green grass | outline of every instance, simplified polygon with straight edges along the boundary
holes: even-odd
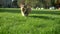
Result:
[[[31,14],[27,17],[23,17],[20,12],[19,8],[0,8],[0,34],[60,34],[60,10],[45,10],[47,9],[43,10],[32,10]]]

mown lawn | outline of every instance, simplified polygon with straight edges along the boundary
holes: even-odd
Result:
[[[47,9],[43,10],[32,10],[31,14],[27,17],[23,17],[20,12],[19,8],[0,8],[0,34],[60,34],[60,10],[45,10]]]

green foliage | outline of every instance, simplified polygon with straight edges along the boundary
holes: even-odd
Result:
[[[26,3],[24,4],[29,4],[34,7],[39,1],[37,0],[18,0],[18,5],[23,1]]]
[[[25,4],[29,4],[33,7],[40,7],[49,8],[50,6],[54,6],[55,3],[56,5],[57,1],[58,1],[59,4],[60,1],[59,0],[28,0],[24,0],[25,3]],[[18,5],[19,5],[21,1],[24,1],[22,0],[18,0]]]

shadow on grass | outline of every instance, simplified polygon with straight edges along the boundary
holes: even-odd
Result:
[[[20,10],[12,10],[14,9],[10,10],[4,9],[0,9],[0,12],[5,12],[16,13],[21,13]]]
[[[35,10],[37,11],[33,10],[32,10],[31,14],[51,14],[60,15],[60,11],[41,11]],[[9,9],[0,9],[0,12],[6,12],[17,13],[21,13],[21,11],[19,10],[11,9],[7,10]]]
[[[32,11],[31,15],[32,14],[51,14],[60,15],[60,11]]]
[[[54,20],[59,18],[54,18],[46,16],[28,16],[34,18],[38,18],[42,19],[40,18],[45,19],[49,19]]]

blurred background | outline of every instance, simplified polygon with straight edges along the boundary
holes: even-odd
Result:
[[[28,3],[29,2],[33,8],[39,8],[44,9],[42,8],[47,9],[60,9],[60,0],[25,0],[25,3]],[[24,1],[22,0],[0,0],[0,8],[19,8],[19,6],[17,5],[19,5],[21,1]]]

